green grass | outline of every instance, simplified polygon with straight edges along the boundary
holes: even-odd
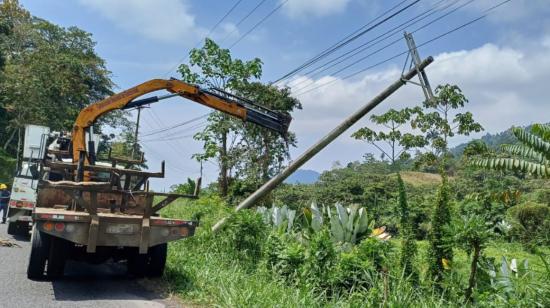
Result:
[[[179,295],[183,300],[194,304],[215,305],[230,307],[252,306],[261,307],[284,307],[315,306],[316,300],[314,296],[306,291],[286,286],[281,282],[273,279],[271,274],[259,266],[255,268],[245,265],[225,254],[215,235],[211,235],[210,228],[219,218],[224,217],[231,212],[218,198],[205,198],[195,202],[189,201],[180,201],[163,211],[163,216],[190,219],[198,213],[202,213],[200,225],[194,237],[179,241],[170,244],[165,278],[172,287],[171,291]]]
[[[200,225],[194,237],[174,242],[169,245],[169,254],[164,278],[171,289],[169,291],[178,295],[187,304],[202,306],[241,307],[317,307],[321,306],[336,307],[378,306],[383,302],[388,306],[401,306],[404,302],[416,307],[443,307],[462,306],[462,299],[460,295],[466,284],[470,262],[466,252],[455,250],[452,284],[454,283],[453,295],[447,295],[444,300],[441,295],[429,289],[426,280],[420,288],[414,288],[399,278],[398,269],[390,269],[389,289],[384,300],[384,282],[380,279],[367,293],[341,297],[336,296],[330,297],[317,293],[302,286],[295,286],[290,282],[282,280],[269,271],[260,259],[250,261],[239,259],[236,254],[228,253],[227,242],[222,241],[224,233],[213,235],[209,228],[219,219],[233,212],[218,197],[204,197],[197,201],[181,200],[162,211],[162,215],[166,217],[189,219],[200,215]],[[543,263],[538,256],[528,253],[518,243],[492,242],[485,251],[486,256],[500,260],[503,255],[509,260],[515,258],[519,261],[527,259],[534,272],[532,281],[541,281],[547,278]],[[426,268],[424,259],[428,242],[420,241],[418,245],[419,251],[416,262],[423,278]],[[544,254],[550,255],[550,249],[546,247],[541,249]],[[397,249],[399,245],[399,240],[392,240]]]

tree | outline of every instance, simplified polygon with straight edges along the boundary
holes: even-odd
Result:
[[[473,300],[472,296],[476,285],[478,268],[482,255],[482,251],[494,234],[491,226],[486,223],[486,217],[478,215],[466,215],[454,222],[451,226],[447,234],[452,234],[452,240],[453,244],[464,250],[471,256],[470,273],[468,281],[468,285],[465,291],[465,301],[469,302]]]
[[[262,184],[281,170],[285,161],[290,158],[289,147],[296,145],[297,140],[294,133],[289,132],[284,136],[278,133],[251,123],[243,123],[238,131],[240,139],[235,147],[239,159],[234,166],[236,176],[246,182],[246,186],[251,190],[255,190]],[[296,99],[290,96],[290,90],[287,88],[280,89],[270,85],[265,85],[258,82],[253,82],[239,87],[237,93],[242,96],[272,110],[280,112],[290,113],[296,109],[302,109],[300,102]]]
[[[239,59],[232,59],[229,49],[222,49],[212,40],[207,38],[202,48],[190,50],[190,65],[184,64],[180,65],[178,70],[184,81],[210,88],[217,88],[227,91],[235,91],[254,78],[260,78],[262,71],[262,61],[257,58],[245,62]],[[238,137],[236,133],[239,129],[239,122],[220,112],[212,112],[208,118],[208,125],[203,131],[196,134],[193,139],[203,141],[203,152],[193,155],[199,161],[204,161],[216,157],[220,168],[219,175],[219,191],[222,196],[226,196],[228,191],[230,172],[236,161],[231,157],[236,157],[232,152]],[[191,67],[196,67],[200,72],[194,72]]]
[[[550,125],[538,124],[534,124],[530,131],[517,127],[512,128],[513,135],[520,141],[520,144],[507,144],[500,146],[504,153],[499,157],[489,157],[483,158],[478,155],[470,159],[470,163],[475,166],[496,170],[509,170],[542,177],[546,178],[550,177]]]
[[[480,132],[484,129],[480,124],[475,121],[471,112],[455,113],[456,110],[463,108],[469,102],[459,87],[455,85],[446,84],[436,87],[434,99],[424,101],[421,108],[415,109],[415,115],[411,122],[412,127],[423,132],[430,151],[421,155],[420,159],[423,161],[433,165],[444,165],[449,152],[449,139],[456,136],[461,135],[469,136],[471,132]],[[439,170],[445,171],[444,168]]]
[[[384,126],[387,131],[375,131],[367,127],[361,128],[351,135],[356,139],[364,140],[373,145],[382,153],[382,157],[388,159],[395,172],[400,169],[397,163],[410,158],[409,151],[415,148],[426,146],[427,140],[422,136],[411,133],[401,133],[402,126],[410,121],[413,114],[420,112],[419,108],[412,109],[406,108],[401,110],[392,109],[381,115],[372,115],[370,119],[373,123]]]
[[[112,94],[113,84],[110,79],[110,72],[106,69],[104,60],[95,53],[95,45],[90,34],[75,27],[63,28],[31,15],[14,0],[8,0],[0,3],[0,20],[7,24],[7,34],[3,34],[0,46],[5,58],[5,65],[0,84],[0,125],[5,128],[0,133],[1,147],[12,155],[19,151],[22,137],[22,129],[26,123],[45,125],[55,130],[70,130],[78,113],[86,106]],[[116,124],[123,116],[122,112],[110,114],[97,123],[97,132],[102,123]]]

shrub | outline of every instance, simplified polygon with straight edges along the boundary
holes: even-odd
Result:
[[[313,235],[305,252],[305,259],[301,274],[302,280],[307,287],[316,289],[321,292],[327,292],[330,288],[331,269],[335,266],[338,256],[329,232],[325,228]]]
[[[243,210],[229,217],[227,221],[226,226],[220,234],[218,238],[219,250],[226,252],[229,258],[234,260],[235,257],[241,260],[247,261],[254,265],[261,257],[262,249],[262,245],[265,241],[267,237],[267,227],[263,221],[261,215],[251,210]]]
[[[432,218],[431,224],[431,228],[429,236],[430,245],[428,249],[428,258],[429,274],[435,283],[438,284],[442,281],[444,270],[444,260],[452,261],[453,254],[452,247],[447,244],[445,239],[447,238],[446,232],[446,228],[449,224],[451,218],[450,203],[450,189],[447,181],[447,177],[443,174],[442,179],[442,183],[438,191],[435,208]]]
[[[305,256],[305,250],[302,244],[296,240],[293,236],[285,233],[272,232],[267,239],[264,249],[264,255],[266,267],[278,276],[293,284],[298,282],[301,266],[303,265]]]
[[[512,236],[518,239],[529,248],[534,248],[539,244],[546,244],[550,243],[550,207],[544,205],[533,203],[527,203],[521,205],[515,206],[509,209],[508,213],[511,217],[513,223],[511,232]]]
[[[414,262],[417,250],[413,229],[412,231],[412,222],[409,213],[409,209],[405,185],[399,173],[398,174],[399,202],[400,229],[401,241],[401,249],[400,262],[403,272],[406,277],[410,277],[413,281],[417,281],[417,274],[413,264]]]

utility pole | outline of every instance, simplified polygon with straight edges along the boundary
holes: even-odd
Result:
[[[236,207],[235,212],[253,206],[256,202],[260,200],[273,190],[289,176],[318,153],[329,144],[362,118],[369,112],[404,85],[411,79],[420,72],[423,72],[426,67],[433,62],[433,57],[428,57],[415,68],[410,70],[359,109],[348,117],[341,123],[308,149],[295,160],[290,163],[283,171],[268,181],[257,190],[249,196]],[[226,223],[226,217],[216,223],[212,228],[213,233],[217,231]]]
[[[132,160],[134,157],[135,152],[137,152],[138,148],[138,137],[140,121],[140,117],[142,106],[138,106],[140,107],[137,107],[137,112],[138,110],[136,125],[134,137],[134,145],[132,148],[131,155]]]
[[[419,68],[422,61],[419,54],[413,37],[411,33],[404,32],[404,36],[409,50],[409,55],[411,58],[411,67],[413,63],[416,68],[420,83],[416,85],[421,86],[425,96],[427,100],[433,100],[434,96],[427,75],[424,70],[422,70]],[[407,81],[415,84],[417,84],[413,82]]]

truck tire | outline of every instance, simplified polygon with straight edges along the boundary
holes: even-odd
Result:
[[[31,253],[30,253],[27,271],[27,275],[28,279],[36,280],[40,280],[44,278],[44,274],[45,266],[49,251],[50,245],[50,236],[37,230],[36,226],[33,226],[31,240]]]
[[[28,222],[20,223],[22,222],[11,222],[8,224],[8,228],[7,233],[11,235],[18,236],[24,236],[28,237],[29,235],[29,231]]]
[[[57,279],[63,276],[64,272],[65,265],[67,257],[67,253],[70,248],[69,246],[69,242],[61,238],[52,237],[51,240],[46,271],[48,279]]]
[[[161,277],[163,274],[166,262],[167,254],[167,243],[154,246],[150,248],[148,254],[149,258],[149,262],[147,270],[147,277]]]
[[[127,266],[128,274],[135,277],[140,278],[144,277],[147,272],[148,262],[148,254],[140,254],[136,249],[135,253],[130,256],[127,261]]]
[[[7,233],[10,235],[19,235],[18,230],[19,232],[18,227],[16,222],[9,222],[8,224]]]

